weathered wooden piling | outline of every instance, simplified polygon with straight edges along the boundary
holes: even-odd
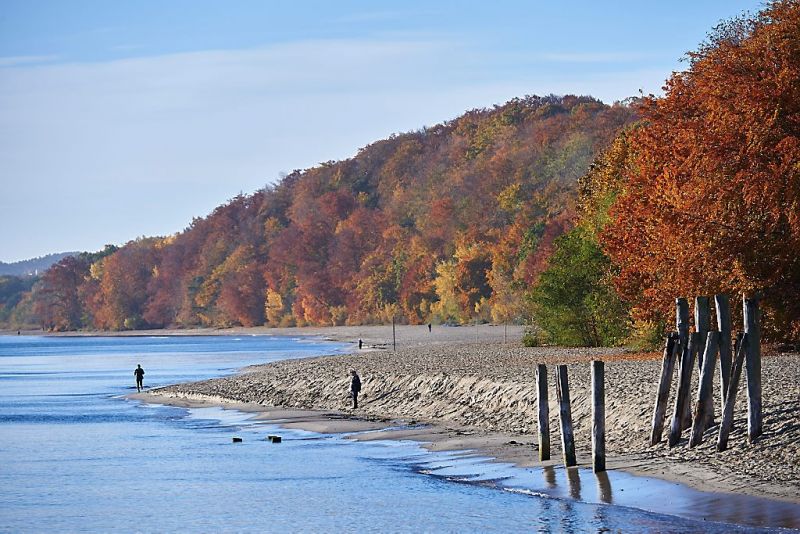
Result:
[[[709,406],[708,399],[712,397],[713,374],[715,369],[715,360],[718,349],[719,332],[709,332],[707,335],[707,340],[703,356],[703,363],[700,378],[700,382],[692,429],[688,446],[693,447],[702,442],[702,436],[704,431],[708,428],[709,416],[708,412]],[[712,411],[713,409],[713,401],[710,405]]]
[[[710,330],[710,299],[706,296],[697,296],[695,299],[695,328],[700,336],[700,350],[705,347],[707,336]],[[702,370],[703,360],[701,357],[698,361],[699,369]]]
[[[679,352],[682,358],[688,346],[689,328],[689,307],[688,300],[681,297],[676,299],[676,328],[679,338],[679,345],[681,352]]]
[[[672,378],[675,359],[675,351],[678,335],[674,333],[670,333],[666,339],[662,362],[662,367],[653,415],[650,445],[654,445],[660,442],[663,430],[663,426]]]
[[[728,438],[733,425],[733,416],[739,383],[747,349],[748,337],[747,333],[740,333],[736,345],[736,355],[731,372],[728,391],[727,390],[721,421],[717,444],[717,450],[721,452],[727,449]]]
[[[739,354],[739,348],[741,344],[746,336],[746,335],[743,331],[738,333],[736,338],[733,343],[733,351],[734,359],[737,354]],[[733,420],[731,420],[731,429],[735,428],[735,424]],[[742,367],[739,371],[741,376],[741,370],[744,368],[745,362],[743,360]],[[732,366],[731,373],[733,374],[734,371]],[[745,361],[746,359],[746,351],[744,354]],[[738,385],[737,387],[737,393],[738,391]],[[739,377],[739,381],[741,380]]]
[[[730,378],[732,359],[731,339],[732,341],[730,308],[728,295],[722,294],[717,294],[714,298],[715,302],[717,322],[719,334],[719,365],[721,381],[721,387],[720,406],[724,408]]]
[[[760,338],[760,319],[758,298],[747,298],[743,295],[743,309],[744,331],[748,336],[746,355],[746,365],[748,400],[748,438],[751,443],[763,433],[762,413],[761,363]]]
[[[595,473],[603,472],[606,468],[605,463],[605,399],[604,376],[604,361],[591,361],[592,412],[592,453],[593,469]]]
[[[681,435],[683,430],[691,425],[691,404],[690,399],[691,379],[693,372],[693,367],[699,341],[699,334],[695,332],[690,335],[688,344],[682,354],[679,364],[679,381],[671,423],[668,438],[668,443],[669,447],[674,447],[680,441]]]
[[[547,376],[547,367],[543,364],[538,364],[536,370],[537,394],[537,421],[539,448],[539,457],[540,461],[545,461],[550,459],[550,441],[549,418],[549,406]]]
[[[702,351],[706,345],[707,337],[711,329],[711,321],[710,298],[706,296],[698,296],[695,301],[695,327],[700,336],[700,343],[698,350]],[[707,427],[714,424],[714,416],[713,395],[706,399],[707,406],[704,413],[706,414],[707,420],[705,424],[707,429]],[[702,371],[702,367],[704,360],[701,356],[698,360],[699,369]],[[712,382],[711,387],[713,393],[713,372],[711,378]]]
[[[690,429],[692,424],[692,405],[690,388],[691,390],[691,378],[693,374],[693,367],[688,373],[688,379],[686,393],[686,401],[684,405],[684,410],[681,425],[682,429]],[[704,346],[700,344],[700,335],[696,332],[690,333],[688,350],[689,352],[689,360],[692,366],[697,358],[702,356],[700,353]]]
[[[558,365],[557,370],[557,395],[560,406],[559,416],[561,432],[562,452],[564,463],[566,467],[576,466],[576,459],[572,421],[567,365]]]

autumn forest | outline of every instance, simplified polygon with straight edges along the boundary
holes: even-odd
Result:
[[[608,105],[588,96],[525,96],[488,109],[476,109],[446,123],[374,142],[349,159],[294,172],[253,194],[237,196],[174,236],[141,238],[118,247],[66,257],[38,277],[0,277],[0,321],[9,326],[33,326],[56,331],[83,329],[116,330],[171,327],[255,325],[288,326],[405,322],[412,323],[512,322],[530,324],[530,342],[576,345],[613,345],[658,338],[674,314],[674,297],[720,293],[760,295],[763,301],[765,335],[774,341],[800,339],[800,2],[786,0],[770,3],[760,14],[720,24],[686,60],[686,69],[667,79],[663,96],[648,96]]]

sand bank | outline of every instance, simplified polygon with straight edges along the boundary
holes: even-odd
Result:
[[[536,456],[536,401],[533,372],[537,363],[549,364],[553,460],[543,465],[560,464],[559,433],[554,388],[554,363],[569,363],[573,403],[572,408],[579,465],[590,466],[590,443],[589,360],[606,360],[607,467],[674,481],[705,491],[740,493],[800,503],[800,354],[767,355],[763,362],[764,435],[756,444],[746,444],[746,395],[740,393],[729,450],[718,454],[714,449],[717,427],[708,430],[704,444],[690,450],[685,441],[670,451],[664,442],[651,448],[648,444],[650,420],[660,365],[657,355],[637,355],[614,349],[524,348],[517,341],[503,344],[504,327],[479,326],[476,344],[474,327],[438,327],[406,326],[397,328],[398,350],[361,350],[352,354],[287,361],[249,368],[239,375],[194,383],[171,386],[156,391],[155,402],[210,402],[258,412],[267,420],[323,432],[348,432],[401,424],[426,423],[428,427],[360,435],[356,439],[413,439],[428,443],[429,449],[480,449],[490,455],[523,466],[541,465]],[[329,339],[350,340],[361,338],[369,348],[391,345],[391,326],[314,329],[312,333]],[[358,410],[348,409],[348,370],[358,369],[364,385]],[[286,335],[311,334],[312,329],[265,330]],[[519,329],[509,330],[508,339],[518,339]],[[251,329],[235,333],[260,333]]]

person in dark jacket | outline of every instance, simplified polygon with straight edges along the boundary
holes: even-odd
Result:
[[[134,373],[136,380],[136,386],[139,393],[143,388],[143,379],[145,372],[141,365],[142,364],[138,364],[136,370],[135,368]]]
[[[353,399],[353,409],[358,408],[358,395],[361,390],[361,383],[360,378],[355,370],[351,370],[350,393]]]

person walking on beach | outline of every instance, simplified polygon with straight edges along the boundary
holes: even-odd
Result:
[[[142,364],[138,364],[136,369],[134,371],[134,375],[136,379],[136,383],[137,391],[140,392],[143,388],[143,379],[145,372],[141,365]]]
[[[358,395],[361,389],[361,382],[359,376],[355,370],[351,370],[351,374],[350,393],[353,399],[353,409],[358,409]]]

